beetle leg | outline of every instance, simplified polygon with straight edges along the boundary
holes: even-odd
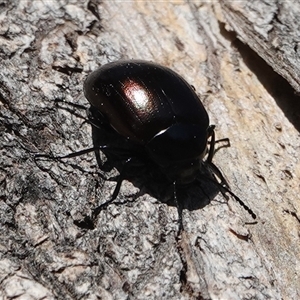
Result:
[[[216,139],[215,144],[221,142],[225,142],[228,144],[222,147],[230,147],[230,142],[229,138],[223,138],[218,140],[217,141]]]
[[[214,128],[215,130],[215,125],[210,125],[208,128],[208,138],[211,137],[209,152],[208,156],[206,161],[209,163],[213,162],[212,161],[213,155],[214,157],[215,147],[215,135]]]
[[[208,140],[211,136],[211,140],[207,142],[210,145],[209,152],[207,160],[209,162],[211,162],[214,155],[218,150],[224,147],[230,147],[230,142],[229,138],[225,138],[217,140],[215,140],[215,135],[214,128],[215,130],[215,125],[210,125],[208,128]],[[228,144],[220,146],[216,151],[215,146],[215,145],[221,142],[225,142]]]
[[[95,208],[93,211],[93,219],[95,219],[101,211],[102,210],[104,209],[116,199],[119,193],[121,186],[122,183],[125,178],[126,173],[129,165],[133,162],[133,158],[131,157],[132,158],[128,158],[125,162],[118,178],[116,186],[112,195],[111,199]]]
[[[112,195],[111,201],[113,201],[118,196],[121,186],[122,183],[125,178],[125,175],[127,171],[127,169],[129,165],[132,160],[132,158],[129,158],[125,163],[120,173],[119,177],[117,181],[117,184]]]
[[[36,153],[34,156],[34,158],[44,157],[45,158],[56,159],[60,159],[71,158],[79,156],[85,154],[98,150],[108,149],[107,148],[107,146],[103,145],[105,146],[98,146],[82,150],[65,155],[61,156],[54,156],[50,154]]]
[[[215,135],[214,128],[215,130],[215,125],[210,125],[208,128],[208,138],[211,138],[210,142],[209,140],[210,148],[209,146],[208,156],[206,160],[206,162],[211,163],[214,155],[216,151],[220,149],[221,147],[219,148],[215,151],[215,147],[216,143],[223,142],[227,142],[227,145],[222,147],[229,147],[230,145],[230,140],[227,138],[220,139],[216,141],[215,139]]]

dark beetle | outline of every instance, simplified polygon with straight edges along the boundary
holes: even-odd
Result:
[[[195,179],[203,158],[207,151],[207,140],[212,133],[207,112],[192,88],[184,79],[170,69],[153,63],[141,61],[122,61],[107,64],[90,74],[84,84],[84,93],[90,104],[100,112],[114,130],[127,139],[138,145],[142,145],[151,160],[157,164],[165,175],[171,180],[181,184],[190,183]]]
[[[127,61],[119,61],[107,64],[90,74],[87,78],[84,85],[84,94],[92,106],[101,116],[101,122],[107,125],[135,149],[135,156],[150,160],[157,165],[161,172],[175,185],[184,185],[193,182],[198,175],[202,165],[207,165],[217,177],[221,178],[221,183],[214,181],[222,189],[234,196],[254,218],[254,213],[230,191],[222,174],[212,162],[215,141],[214,126],[210,126],[207,112],[192,87],[180,76],[170,69],[151,62],[136,60]],[[210,149],[206,146],[210,137]],[[118,194],[114,193],[114,199]],[[122,178],[119,183],[120,188]]]

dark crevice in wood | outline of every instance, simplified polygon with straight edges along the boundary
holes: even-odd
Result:
[[[220,30],[224,37],[232,41],[232,46],[237,49],[245,63],[252,72],[256,75],[258,79],[263,85],[268,92],[274,99],[285,115],[298,131],[300,132],[300,97],[293,88],[282,76],[277,73],[254,51],[247,45],[243,43],[237,38],[235,38],[235,33],[229,32],[225,30],[224,24],[220,23]],[[274,119],[274,123],[278,120]]]

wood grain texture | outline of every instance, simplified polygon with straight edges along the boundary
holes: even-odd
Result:
[[[298,93],[300,90],[300,63],[299,54],[300,38],[299,23],[300,3],[297,1],[286,1],[282,0],[278,1],[233,1],[221,0],[220,2],[227,26],[237,33],[239,39],[249,46],[271,66],[275,71],[286,79],[294,88]]]
[[[274,29],[269,39],[269,22],[283,10],[290,12],[290,18],[280,18],[283,28],[292,28],[297,11],[288,8],[290,1],[273,3],[272,9],[264,2],[255,6],[257,14],[251,13],[251,22],[244,17],[249,13],[242,1],[211,3],[194,2],[96,1],[53,1],[10,1],[0,6],[0,97],[1,145],[0,168],[0,298],[74,299],[297,299],[300,295],[300,214],[299,194],[300,98],[294,93],[298,89],[297,52],[282,51],[284,59],[278,59],[278,52],[270,51],[277,37],[278,45],[285,45],[290,37],[288,32],[282,36]],[[134,180],[124,180],[118,199],[99,215],[94,229],[83,229],[85,217],[91,215],[93,208],[109,199],[115,187],[118,170],[99,168],[93,153],[61,161],[34,158],[34,153],[50,153],[62,155],[93,146],[91,127],[86,121],[86,112],[73,104],[89,107],[82,93],[82,84],[88,73],[103,64],[123,58],[136,58],[154,61],[169,67],[181,74],[197,91],[216,127],[217,138],[230,137],[231,148],[219,148],[213,161],[224,173],[233,191],[249,205],[258,216],[257,224],[246,224],[252,219],[231,197],[227,203],[220,193],[204,181],[178,193],[184,204],[183,217],[184,231],[180,240],[176,239],[178,214],[175,207],[164,202],[173,196],[168,189],[145,182],[142,175],[137,173]],[[214,196],[210,202],[204,193]]]

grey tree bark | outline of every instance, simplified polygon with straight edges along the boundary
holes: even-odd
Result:
[[[297,299],[300,295],[300,246],[299,161],[300,135],[299,62],[299,3],[290,1],[230,1],[208,2],[86,1],[59,0],[43,1],[16,1],[0,1],[0,103],[1,145],[0,168],[0,299],[269,299]],[[176,236],[178,225],[177,208],[166,201],[173,197],[169,189],[146,182],[138,172],[133,180],[125,180],[115,204],[111,204],[99,214],[93,229],[86,221],[93,209],[110,198],[116,184],[118,169],[99,168],[93,153],[66,160],[36,159],[34,153],[51,153],[58,156],[93,146],[91,127],[87,122],[84,107],[89,108],[82,91],[83,81],[91,71],[108,62],[125,58],[138,58],[157,62],[175,70],[194,86],[208,111],[211,123],[216,125],[217,138],[229,137],[231,148],[218,148],[213,161],[225,175],[233,191],[258,215],[257,224],[231,197],[227,202],[214,187],[203,181],[179,192],[179,200],[184,204],[183,217],[184,232],[179,240]],[[106,157],[101,154],[104,166]]]

